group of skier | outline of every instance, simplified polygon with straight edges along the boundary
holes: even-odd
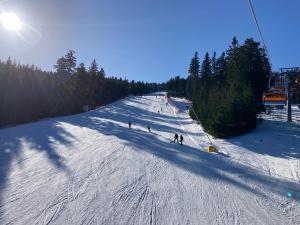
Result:
[[[178,136],[177,132],[176,134],[175,132],[174,138],[175,139],[169,142],[172,143],[176,143],[174,142],[180,143],[181,146],[182,144],[184,139],[182,135]],[[147,127],[147,128],[149,132],[150,133],[151,133],[151,129],[149,124]],[[128,123],[129,128],[131,128],[132,123],[131,122],[130,120]]]
[[[178,144],[179,142],[181,146],[184,139],[182,135],[180,135],[180,138],[177,133],[175,133],[174,138],[175,139],[169,142],[171,143],[175,143],[177,141]]]
[[[182,135],[179,136],[177,133],[175,133],[174,138],[174,140],[170,141],[170,143],[174,143],[176,142],[181,144],[179,145],[184,145],[182,144],[184,140],[184,139]],[[151,133],[151,129],[149,124],[147,127],[149,133]],[[131,128],[132,123],[131,122],[130,120],[128,123],[129,128]],[[160,110],[158,110],[158,113],[162,112],[162,106]],[[168,102],[166,102],[166,106],[168,106]],[[157,96],[156,97],[157,99]]]

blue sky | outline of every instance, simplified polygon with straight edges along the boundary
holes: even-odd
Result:
[[[26,41],[22,40],[16,33],[0,27],[0,59],[5,59],[9,56],[23,63],[32,63],[46,70],[53,70],[53,65],[60,56],[64,55],[67,49],[75,49],[78,62],[84,62],[87,67],[94,58],[106,71],[108,75],[120,76],[129,79],[160,82],[165,81],[176,75],[186,77],[190,60],[195,51],[199,51],[200,61],[206,52],[211,53],[215,50],[219,54],[229,46],[233,36],[236,35],[240,42],[249,37],[260,40],[246,0],[120,0],[21,0],[0,0],[0,11],[7,11],[16,13],[27,26],[28,31],[22,31]],[[299,27],[300,19],[300,0],[252,0],[254,5],[270,55],[272,65],[275,70],[281,67],[300,66],[300,31]]]

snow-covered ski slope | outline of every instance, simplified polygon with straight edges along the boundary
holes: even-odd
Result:
[[[251,225],[300,224],[300,125],[296,123],[289,124],[281,121],[265,120],[253,133],[226,140],[212,140],[222,153],[212,154],[206,152],[208,141],[200,126],[190,119],[186,112],[186,101],[178,99],[173,99],[176,108],[170,105],[166,106],[166,99],[162,96],[149,95],[141,97],[131,97],[93,111],[77,115],[52,119],[0,130],[0,224],[23,224],[27,225],[44,224],[101,224],[105,225],[116,224],[178,224],[229,225],[236,224]],[[176,132],[184,135],[184,146],[170,142]],[[127,128],[129,119],[132,123],[132,129]],[[147,131],[147,124],[152,128],[152,134]],[[288,192],[292,195],[289,199]]]

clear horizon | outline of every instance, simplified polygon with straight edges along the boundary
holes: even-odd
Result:
[[[1,25],[0,30],[0,59],[5,60],[10,56],[18,62],[33,64],[44,70],[53,70],[53,66],[58,58],[65,54],[68,49],[76,50],[77,63],[83,62],[88,69],[94,57],[101,68],[102,66],[108,75],[126,78],[130,80],[141,80],[147,82],[164,82],[175,76],[186,77],[190,61],[195,51],[199,52],[200,61],[202,61],[205,53],[216,51],[218,55],[227,49],[231,42],[233,36],[237,36],[240,43],[250,36],[259,42],[260,40],[246,0],[242,1],[233,0],[222,2],[216,0],[210,1],[173,1],[169,0],[162,2],[155,0],[151,2],[132,0],[126,2],[110,1],[87,1],[83,4],[80,0],[73,1],[69,0],[63,2],[56,0],[50,2],[33,0],[25,0],[21,2],[14,0],[0,1],[0,12],[14,12],[26,26],[22,28],[23,39],[14,32],[7,30]],[[273,70],[283,67],[299,66],[300,46],[297,41],[300,32],[296,28],[300,17],[297,12],[300,8],[300,2],[269,1],[252,1],[268,48]]]

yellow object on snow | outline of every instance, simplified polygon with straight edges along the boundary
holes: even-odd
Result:
[[[217,152],[217,149],[213,146],[208,146],[208,152]]]

